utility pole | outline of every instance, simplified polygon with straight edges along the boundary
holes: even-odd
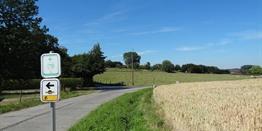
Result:
[[[133,55],[134,51],[132,51],[131,55],[132,65],[131,63],[132,69],[131,73],[132,81],[132,86],[134,86],[134,57],[133,59],[134,56]]]

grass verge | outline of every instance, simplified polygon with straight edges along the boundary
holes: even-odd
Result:
[[[12,111],[14,111],[30,107],[36,106],[42,104],[43,104],[40,100],[39,94],[31,94],[23,95],[23,97],[22,102],[19,102],[19,95],[17,94],[8,94],[3,96],[6,98],[3,102],[0,103],[0,114]],[[80,91],[61,92],[61,99],[66,99],[82,95],[86,95],[91,93],[93,91],[87,90],[78,90]]]
[[[99,131],[103,130],[112,131],[139,130],[143,131],[162,130],[168,130],[168,128],[164,125],[164,121],[158,116],[156,112],[157,110],[152,100],[152,88],[147,88],[149,89],[145,89],[132,93],[128,93],[102,105],[98,108],[90,113],[89,115],[85,117],[72,127],[68,130],[73,131]]]

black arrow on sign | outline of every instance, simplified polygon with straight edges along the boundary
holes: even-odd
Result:
[[[50,83],[49,81],[48,84],[46,86],[49,90],[50,88],[51,87],[55,86],[51,84]]]

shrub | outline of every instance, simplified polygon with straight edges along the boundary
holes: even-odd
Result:
[[[61,89],[69,88],[73,90],[74,90],[78,87],[81,87],[83,84],[83,79],[81,78],[63,78],[59,81],[61,81]]]
[[[156,64],[152,66],[152,70],[161,70],[162,66],[161,64]]]
[[[21,88],[21,84],[24,90],[25,89],[40,89],[40,83],[41,79],[33,79],[25,81],[21,80],[9,80],[3,81],[2,85],[3,89],[8,90],[20,90]],[[67,88],[76,89],[76,87],[78,87],[82,86],[83,82],[84,81],[80,78],[60,78],[61,85],[61,89],[63,89]],[[1,87],[0,89],[1,91]]]

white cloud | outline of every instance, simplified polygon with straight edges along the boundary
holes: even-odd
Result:
[[[112,31],[114,33],[124,33],[129,31],[126,29],[117,29]]]
[[[224,46],[229,44],[232,43],[232,40],[226,39],[222,40],[221,41],[208,43],[207,46]]]
[[[250,30],[246,31],[238,32],[231,33],[228,35],[233,36],[238,37],[238,38],[246,40],[262,40],[262,31]]]
[[[106,21],[114,19],[117,17],[118,17],[124,14],[126,12],[122,10],[118,11],[112,12],[103,16],[96,20],[101,21]]]
[[[137,53],[142,56],[142,55],[153,54],[151,53],[156,53],[158,51],[152,50],[144,50],[146,51],[141,51]]]
[[[130,34],[132,35],[144,35],[149,34],[164,33],[171,32],[175,32],[179,30],[179,28],[175,27],[163,27],[157,30],[147,31],[138,32],[132,33]]]
[[[197,47],[195,45],[194,47],[192,46],[186,46],[184,47],[180,47],[176,49],[177,51],[188,52],[192,51],[196,51],[201,50],[206,48],[202,46]]]
[[[228,39],[226,39],[216,42],[212,42],[205,44],[200,45],[202,46],[188,46],[180,47],[175,50],[185,52],[196,51],[201,50],[208,49],[212,48],[213,49],[212,47],[225,46],[231,43],[232,43],[232,41]]]
[[[93,26],[103,24],[101,23],[113,22],[121,20],[125,19],[124,18],[125,15],[126,17],[126,12],[128,11],[124,10],[117,10],[119,11],[112,12],[104,15],[100,17],[99,17],[91,22],[85,23],[84,26],[92,27]]]

